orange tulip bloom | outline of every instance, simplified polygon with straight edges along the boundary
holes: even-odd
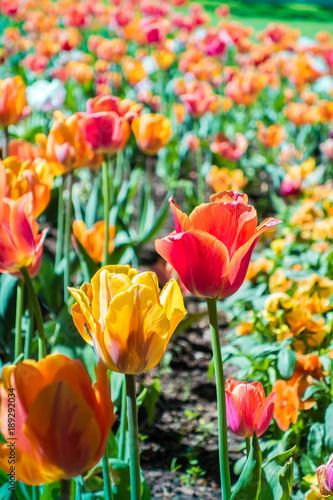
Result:
[[[223,191],[211,196],[211,203],[205,203],[195,208],[189,217],[181,211],[171,197],[170,202],[174,215],[176,230],[168,236],[155,242],[157,252],[174,267],[186,287],[193,295],[209,298],[225,298],[236,292],[244,281],[252,253],[257,242],[264,231],[281,222],[272,218],[267,219],[257,227],[257,214],[255,208],[247,205],[247,195],[229,191]]]
[[[276,392],[276,397],[274,411],[274,417],[278,425],[283,431],[287,431],[289,428],[291,423],[295,424],[297,422],[299,407],[299,398],[297,393],[297,389],[295,385],[289,385],[286,381],[282,380],[277,380],[273,386],[272,390]]]
[[[84,283],[79,290],[69,287],[69,291],[76,301],[72,308],[73,321],[83,339],[88,343],[93,345],[98,356],[108,368],[114,371],[127,374],[138,374],[151,369],[157,365],[161,359],[173,332],[186,313],[181,292],[175,280],[170,280],[160,293],[156,275],[151,272],[139,272],[129,266],[105,266],[96,273],[90,283]]]
[[[9,157],[3,161],[6,173],[6,190],[5,195],[13,200],[17,200],[25,194],[30,192],[32,196],[33,217],[38,217],[46,208],[50,200],[50,194],[52,186],[50,187],[40,179],[35,166],[28,160],[26,162],[15,157]]]
[[[274,404],[276,393],[272,392],[266,399],[262,384],[258,382],[251,383],[243,382],[227,379],[225,392],[226,400],[226,409],[228,426],[235,435],[242,437],[252,437],[254,432],[260,437],[267,429],[272,417],[274,408]]]
[[[79,125],[79,117],[76,113],[67,118],[59,111],[54,113],[55,120],[47,138],[46,151],[45,151],[47,160],[58,165],[59,173],[63,173],[70,170],[86,166],[94,158],[94,153],[89,147]]]
[[[215,192],[232,190],[233,191],[239,191],[243,189],[248,182],[243,173],[240,169],[229,170],[228,168],[219,168],[215,165],[213,165],[206,179],[207,182]]]
[[[36,147],[35,147],[29,142],[22,139],[16,139],[9,141],[8,148],[8,156],[15,156],[22,160],[29,160],[33,161],[38,155],[38,151]]]
[[[147,155],[156,155],[160,149],[168,143],[172,133],[170,120],[161,114],[144,114],[144,115],[134,118],[132,125],[132,129],[136,139],[138,147]]]
[[[105,237],[105,225],[104,221],[99,221],[94,224],[90,229],[87,229],[84,221],[80,220],[75,220],[73,223],[73,233],[75,237],[80,243],[87,252],[90,257],[96,262],[102,262],[103,256],[103,249]],[[115,226],[109,226],[109,242],[108,253],[111,254],[114,249]]]
[[[98,45],[96,51],[98,58],[106,61],[114,63],[119,64],[124,56],[126,55],[127,51],[127,45],[124,39],[113,38],[111,39],[102,39]]]
[[[26,95],[24,82],[20,76],[14,76],[16,77],[0,80],[0,127],[6,127],[18,123],[22,117],[23,111],[26,105]]]
[[[286,138],[286,134],[283,126],[278,124],[272,125],[266,128],[260,120],[257,125],[258,129],[257,135],[259,142],[265,146],[265,147],[274,148],[278,147]]]
[[[82,363],[78,360],[73,360],[60,354],[48,355],[40,361],[28,360],[20,362],[16,365],[3,367],[2,382],[0,386],[1,401],[0,424],[2,435],[7,436],[8,422],[11,394],[15,395],[15,436],[16,456],[15,471],[16,479],[30,485],[44,484],[74,477],[85,473],[98,463],[104,452],[106,447],[110,429],[115,420],[106,370],[100,362],[96,368],[96,382],[92,385],[89,377]],[[10,441],[0,446],[0,467],[8,473],[10,469],[9,461]]]
[[[40,267],[44,241],[48,230],[44,229],[39,235],[37,222],[33,220],[32,211],[32,194],[30,193],[23,196],[15,201],[4,197],[6,182],[6,175],[4,167],[0,163],[0,273],[9,273],[21,278],[20,270],[23,266],[27,267],[30,276],[33,277],[38,273]]]

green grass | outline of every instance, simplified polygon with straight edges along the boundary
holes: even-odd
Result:
[[[229,6],[231,14],[230,19],[236,21],[240,21],[245,25],[252,26],[257,31],[263,30],[269,23],[276,22],[281,22],[287,24],[292,27],[300,29],[303,35],[314,37],[317,32],[321,30],[326,30],[333,34],[333,10],[313,5],[296,3],[281,3],[274,0],[267,0],[263,2],[234,0],[230,1],[208,0],[199,0],[209,14],[211,14],[211,23],[215,24],[219,21],[213,14],[217,6],[224,4]],[[333,6],[333,0],[330,0],[329,5]]]

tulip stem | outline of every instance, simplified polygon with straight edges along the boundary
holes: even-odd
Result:
[[[64,220],[64,200],[63,196],[64,192],[64,180],[62,175],[60,181],[58,192],[58,202],[57,225],[57,237],[56,246],[55,267],[56,270],[62,258],[63,244]]]
[[[196,134],[199,141],[198,150],[197,148],[196,154],[197,176],[197,198],[198,204],[204,203],[205,199],[205,182],[201,174],[201,169],[203,161],[202,152],[200,143],[199,132],[199,122],[197,119],[195,123]]]
[[[136,379],[135,375],[130,375],[126,374],[127,403],[128,413],[129,442],[130,460],[130,476],[131,500],[140,500],[141,498],[140,464],[139,445],[138,426],[136,395]]]
[[[231,494],[231,484],[229,463],[227,433],[226,409],[225,392],[225,386],[223,370],[223,366],[220,343],[217,314],[217,306],[215,298],[207,298],[207,304],[209,316],[210,327],[212,342],[213,354],[215,373],[217,397],[218,421],[219,456],[222,500],[230,500]]]
[[[119,446],[118,457],[120,460],[124,460],[125,456],[126,433],[126,412],[127,408],[126,407],[126,382],[124,377],[122,388],[121,411],[120,419],[119,440]]]
[[[71,500],[71,479],[64,479],[60,481],[60,500]]]
[[[246,455],[248,458],[250,451],[250,437],[245,437],[246,449]]]
[[[102,165],[102,174],[103,190],[104,212],[105,236],[103,254],[102,266],[106,266],[108,263],[108,259],[109,237],[109,216],[110,206],[108,174],[108,163],[105,158]]]
[[[22,279],[19,279],[17,285],[16,309],[15,326],[15,341],[14,360],[18,357],[22,351],[22,316],[23,312],[24,290],[24,283]]]
[[[102,459],[103,480],[104,486],[104,499],[107,500],[113,500],[113,497],[112,488],[110,475],[109,464],[108,449],[106,446],[106,450]]]
[[[68,197],[66,203],[65,228],[64,253],[65,262],[64,273],[64,287],[63,291],[64,295],[64,302],[66,302],[69,296],[68,288],[70,284],[70,255],[71,233],[71,228],[72,206],[72,196],[73,176],[73,172],[69,172],[68,177],[67,189],[68,193],[67,192]]]
[[[30,358],[31,350],[31,343],[35,325],[33,310],[31,302],[31,300],[29,297],[29,308],[30,312],[29,323],[28,328],[26,332],[25,342],[24,351],[24,359],[28,359]]]
[[[31,302],[32,309],[36,319],[37,327],[39,336],[38,341],[38,358],[41,359],[46,356],[46,347],[45,334],[43,320],[40,307],[36,293],[34,289],[33,284],[30,277],[26,267],[22,267],[20,270],[24,280],[27,290],[28,297],[30,298]]]
[[[40,497],[39,492],[39,486],[32,486],[32,500],[39,500]]]
[[[3,155],[2,160],[6,159],[8,157],[9,141],[9,136],[8,127],[5,126],[4,129],[4,142]]]

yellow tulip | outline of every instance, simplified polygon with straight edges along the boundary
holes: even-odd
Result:
[[[156,155],[160,149],[168,143],[172,133],[170,120],[161,114],[145,114],[134,118],[132,125],[132,129],[136,139],[138,147],[147,155]]]
[[[79,290],[74,288],[68,288],[71,294],[77,301],[72,307],[73,320],[79,332],[85,341],[94,346],[96,353],[109,369],[118,372],[128,374],[138,374],[153,368],[158,364],[175,329],[186,313],[180,288],[175,280],[170,280],[159,294],[158,277],[152,272],[140,272],[127,266],[116,265],[103,267],[95,274],[90,283],[84,283]]]

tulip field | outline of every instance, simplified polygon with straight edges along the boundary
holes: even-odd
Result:
[[[186,500],[318,500],[333,497],[333,5],[319,0],[316,5],[284,4],[265,6],[260,3],[179,0],[0,0],[0,500]]]

